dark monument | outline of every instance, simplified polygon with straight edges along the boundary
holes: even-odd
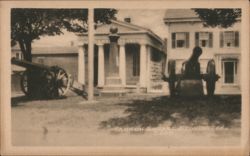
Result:
[[[188,60],[183,63],[182,68],[182,73],[184,78],[187,79],[201,79],[200,70],[200,64],[198,60],[200,56],[202,53],[202,49],[199,47],[195,47],[193,50],[193,52],[191,56]]]
[[[173,96],[179,95],[182,96],[200,96],[204,95],[203,89],[203,85],[202,81],[203,79],[206,83],[207,95],[210,96],[214,95],[215,88],[215,84],[219,77],[216,73],[215,68],[215,63],[212,59],[208,61],[207,68],[207,73],[201,75],[200,68],[199,58],[202,53],[202,49],[199,47],[195,47],[190,58],[182,64],[182,67],[181,74],[176,74],[175,71],[175,60],[169,60],[168,65],[168,72],[169,76],[167,78],[164,74],[163,76],[163,80],[168,81],[169,85],[170,95]]]
[[[182,82],[180,78],[178,82],[177,81],[177,86],[178,94],[182,96],[199,96],[204,95],[202,80],[201,74],[200,71],[200,67],[199,58],[202,53],[202,49],[199,47],[195,47],[190,58],[182,64],[182,72],[183,76],[182,77]]]

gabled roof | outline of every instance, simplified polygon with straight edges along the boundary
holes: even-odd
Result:
[[[118,28],[118,34],[130,34],[143,33],[147,34],[161,42],[162,42],[162,39],[151,30],[134,24],[118,20],[111,20],[111,24],[103,24],[97,25],[95,32],[96,35],[106,35],[110,34],[110,26],[113,25]],[[87,35],[87,33],[83,34],[86,35]]]
[[[191,21],[200,21],[199,17],[198,16],[195,12],[194,10],[190,9],[168,9],[165,14],[164,20],[166,23],[171,22],[175,22],[182,21],[180,22]]]
[[[145,32],[146,30],[147,29],[134,25],[133,25],[130,23],[114,20],[110,21],[113,23],[109,24],[102,24],[97,26],[96,30],[96,34],[109,34],[110,29],[110,25],[113,25],[117,27],[118,29],[118,33],[123,33],[140,32]]]

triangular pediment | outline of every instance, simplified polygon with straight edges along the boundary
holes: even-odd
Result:
[[[118,33],[124,33],[139,32],[146,31],[146,29],[132,24],[130,23],[120,21],[116,21],[112,20],[111,23],[112,24],[104,24],[97,26],[96,31],[97,34],[108,34],[110,31],[110,27],[113,26],[117,27],[118,29]]]

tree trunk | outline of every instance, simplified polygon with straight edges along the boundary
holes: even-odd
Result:
[[[41,88],[37,85],[39,85],[39,71],[35,71],[34,69],[26,69],[27,71],[27,93],[29,97],[36,98],[40,96],[39,88]],[[32,62],[32,55],[31,50],[32,52],[32,47],[31,42],[33,41],[29,39],[23,40],[22,39],[18,41],[19,43],[20,48],[22,53],[24,57],[24,60],[27,61]]]
[[[32,57],[31,50],[32,52],[31,40],[29,40],[25,42],[26,48],[26,60],[32,62]]]
[[[22,53],[24,57],[24,60],[31,62],[32,62],[32,53],[31,55],[32,48],[31,44],[32,40],[28,39],[28,40],[19,39],[21,40],[18,40],[19,45]]]

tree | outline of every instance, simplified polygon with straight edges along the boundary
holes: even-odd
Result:
[[[11,44],[12,46],[18,43],[25,60],[32,62],[32,41],[46,35],[51,36],[63,34],[63,29],[66,29],[67,31],[81,33],[87,31],[88,9],[22,9],[16,8],[11,10]],[[95,9],[94,16],[94,21],[104,23],[109,22],[109,20],[113,18],[117,11],[118,10],[112,9]]]
[[[22,9],[16,8],[11,10],[11,45],[19,44],[21,51],[24,57],[24,60],[32,62],[32,41],[46,35],[51,36],[63,34],[63,30],[79,33],[87,32],[88,28],[88,9]],[[27,96],[34,98],[38,98],[43,97],[44,91],[51,87],[47,83],[43,81],[41,74],[44,72],[33,70],[27,69]],[[99,23],[106,23],[113,18],[117,11],[114,9],[94,9],[94,22]],[[57,91],[53,91],[52,95],[57,94]],[[55,84],[50,83],[54,86]],[[53,80],[49,82],[54,82]]]
[[[204,23],[204,26],[209,26],[214,27],[219,26],[225,28],[232,26],[241,16],[241,9],[235,8],[237,9],[193,9],[199,17]]]

